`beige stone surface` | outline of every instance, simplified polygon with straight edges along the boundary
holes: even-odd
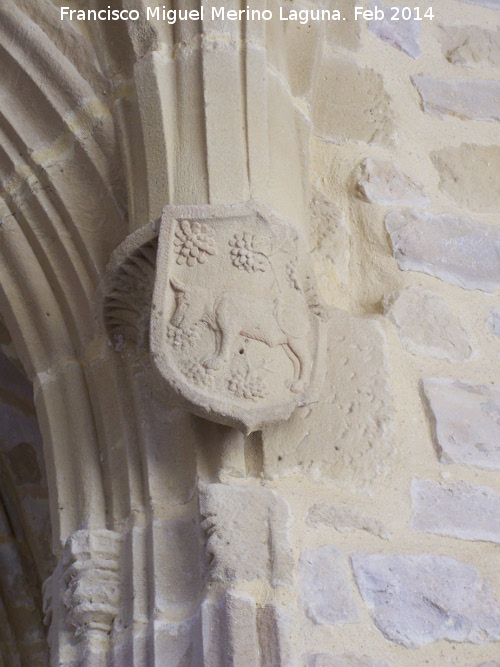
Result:
[[[384,17],[381,19],[375,19],[368,21],[368,29],[380,39],[384,42],[416,59],[421,55],[421,50],[419,44],[419,40],[422,30],[421,22],[415,19],[415,14],[413,11],[409,20],[396,20],[392,18],[395,13],[392,8],[386,12],[384,5],[376,0],[371,0],[369,7],[372,12],[376,13],[377,9],[384,11]],[[402,5],[392,5],[401,9]]]
[[[383,305],[387,317],[397,326],[400,339],[404,348],[414,354],[443,358],[456,363],[468,360],[471,356],[473,351],[467,334],[456,315],[452,313],[444,299],[435,293],[417,288],[410,288],[387,294],[384,298]]]
[[[396,127],[390,105],[390,99],[385,89],[382,77],[372,69],[360,67],[355,61],[331,55],[325,54],[317,75],[313,97],[313,123],[315,133],[320,137],[336,144],[343,145],[350,141],[360,141],[385,145],[391,145]]]
[[[500,389],[492,385],[477,384],[444,378],[427,378],[423,383],[425,394],[433,416],[435,443],[442,463],[463,463],[491,470],[500,470],[500,450],[498,443],[500,426],[497,416],[500,405]]]
[[[212,578],[223,581],[264,579],[275,585],[292,585],[292,553],[288,535],[289,509],[286,502],[272,491],[256,488],[249,488],[219,484],[212,484],[202,489],[200,505],[201,514],[205,517],[203,527],[208,534],[207,547],[213,558],[210,569]],[[231,551],[226,548],[228,543],[232,545]]]
[[[263,430],[264,473],[271,478],[300,472],[315,480],[335,479],[342,486],[362,487],[375,485],[388,469],[393,454],[392,437],[392,399],[389,384],[385,339],[380,323],[369,319],[357,318],[337,309],[332,314],[328,324],[328,367],[321,399],[311,405],[299,408],[291,418],[279,428],[271,427]]]
[[[450,63],[459,66],[471,68],[479,68],[485,65],[500,67],[500,31],[496,30],[486,30],[475,26],[447,27],[443,26],[440,38],[443,54]]]
[[[320,191],[314,188],[310,205],[311,213],[311,228],[310,232],[311,244],[311,251],[316,252],[333,266],[343,284],[347,283],[349,278],[350,242],[350,231],[345,218],[340,208]]]
[[[358,183],[358,187],[361,194],[368,202],[388,206],[427,207],[431,202],[424,193],[422,184],[413,180],[396,164],[389,161],[367,158],[360,164],[360,173]]]
[[[411,78],[421,97],[424,110],[431,114],[441,117],[449,115],[464,119],[483,121],[500,121],[500,104],[499,100],[500,82],[483,79],[445,81],[422,75],[417,75]]]
[[[431,157],[440,177],[440,188],[448,197],[462,207],[474,212],[495,214],[499,212],[500,202],[500,146],[480,146],[472,144],[463,144],[457,148],[448,148],[432,153]]]
[[[445,214],[436,216],[416,209],[407,209],[400,212],[391,212],[386,217],[386,227],[391,237],[394,255],[401,269],[427,273],[453,285],[457,285],[465,289],[478,289],[493,293],[500,285],[500,265],[498,261],[498,249],[500,245],[500,230],[498,226],[479,223],[467,218]]]

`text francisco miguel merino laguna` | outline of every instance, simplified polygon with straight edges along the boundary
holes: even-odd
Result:
[[[273,12],[269,9],[260,10],[252,9],[248,6],[244,9],[227,9],[223,6],[212,6],[206,7],[202,5],[199,10],[177,9],[168,9],[164,7],[146,7],[144,19],[161,21],[173,24],[179,21],[202,21],[206,18],[213,20],[246,21],[270,21],[273,17]],[[95,21],[108,21],[127,20],[136,21],[141,18],[141,13],[137,10],[113,9],[109,6],[101,10],[81,9],[77,10],[62,6],[60,10],[60,20]],[[280,6],[279,13],[279,19],[285,21],[294,21],[304,24],[310,21],[334,21],[347,20],[338,10],[315,9],[285,10]],[[362,18],[363,7],[353,7],[354,19]]]

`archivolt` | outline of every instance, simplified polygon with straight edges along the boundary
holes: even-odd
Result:
[[[0,311],[13,338],[21,360],[35,388],[35,400],[43,438],[50,493],[55,553],[74,530],[84,527],[113,527],[128,516],[132,507],[142,504],[141,486],[128,470],[129,455],[114,461],[111,475],[110,453],[134,441],[128,416],[130,409],[121,399],[127,380],[121,376],[95,313],[96,292],[110,253],[127,233],[120,153],[113,122],[111,86],[99,68],[98,60],[89,42],[73,32],[60,41],[52,39],[55,7],[48,2],[29,3],[39,14],[34,22],[13,0],[4,0],[0,7],[0,199]],[[79,57],[78,69],[58,47],[70,43]],[[105,414],[123,415],[111,433]]]

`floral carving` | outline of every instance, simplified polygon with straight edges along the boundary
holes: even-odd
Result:
[[[175,251],[178,255],[177,260],[177,264],[186,264],[193,267],[197,262],[201,264],[205,263],[210,255],[216,255],[215,240],[213,234],[213,230],[206,224],[194,221],[181,220],[178,225],[175,234],[174,243]]]
[[[214,370],[207,368],[197,361],[195,361],[187,365],[184,369],[184,373],[186,378],[192,381],[196,384],[202,385],[209,387],[213,384],[214,374]]]
[[[185,329],[169,324],[166,328],[166,335],[167,341],[170,345],[179,347],[180,349],[185,350],[193,346],[199,335],[195,328]]]
[[[263,378],[259,375],[254,374],[249,370],[245,371],[238,369],[233,372],[228,380],[228,387],[230,391],[240,398],[243,398],[255,400],[259,398],[263,398],[269,394],[268,390]]]
[[[270,265],[269,260],[267,256],[271,249],[270,238],[251,234],[247,232],[243,232],[234,234],[234,238],[229,241],[231,248],[231,256],[233,265],[241,270],[245,270],[249,272],[266,271]]]

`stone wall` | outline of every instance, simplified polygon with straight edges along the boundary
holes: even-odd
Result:
[[[338,307],[329,323],[329,378],[321,403],[299,411],[283,429],[263,435],[265,482],[289,503],[292,520],[290,531],[297,567],[296,647],[308,665],[456,665],[462,667],[500,664],[500,593],[498,546],[500,538],[499,451],[500,423],[498,295],[500,284],[500,135],[499,131],[500,51],[498,2],[418,2],[422,12],[433,6],[433,21],[347,23],[332,31],[310,97],[313,105],[312,180],[313,187],[311,239],[319,283],[325,298]]]

